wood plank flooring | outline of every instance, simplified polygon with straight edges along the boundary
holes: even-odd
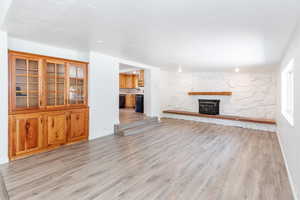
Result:
[[[109,136],[85,143],[77,144],[14,162],[0,167],[4,177],[11,200],[122,200],[242,200],[289,200],[293,199],[280,149],[275,133],[188,121],[168,119],[163,119],[160,126],[144,133],[125,137]]]
[[[0,175],[0,200],[9,200],[8,194],[5,183],[3,179],[1,172]]]
[[[138,113],[134,111],[136,110],[132,109],[128,109],[126,108],[124,109],[120,109],[119,112],[119,116],[120,124],[126,124],[131,123],[133,122],[142,120],[147,119],[146,115],[142,114],[144,113]]]

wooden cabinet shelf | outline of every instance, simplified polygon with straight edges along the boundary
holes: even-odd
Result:
[[[33,77],[37,78],[40,76],[36,74],[15,74],[16,77]]]
[[[9,51],[9,79],[10,83],[9,108],[9,127],[10,143],[11,147],[9,150],[10,159],[14,159],[34,154],[61,145],[73,142],[87,139],[88,135],[88,94],[87,90],[88,76],[88,63],[74,61],[63,59],[12,51]],[[25,141],[21,145],[19,141]],[[75,116],[76,121],[71,119]]]

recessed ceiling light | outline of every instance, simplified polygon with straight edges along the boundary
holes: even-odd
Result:
[[[96,43],[100,44],[105,43],[101,40],[98,40]]]
[[[235,72],[239,72],[240,70],[237,66],[235,69]]]
[[[182,67],[183,66],[179,65],[178,70],[179,73],[183,72],[182,71]]]

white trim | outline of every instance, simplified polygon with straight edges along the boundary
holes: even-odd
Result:
[[[284,149],[280,135],[279,131],[277,131],[277,135],[276,133],[278,140],[281,151],[284,161],[286,167],[287,175],[288,173],[288,178],[292,191],[292,195],[293,193],[294,200],[298,200],[297,193],[295,187],[295,185],[292,178],[289,167],[288,166],[286,155]]]
[[[0,128],[1,126],[0,133],[0,164],[2,164],[8,162],[8,67],[7,42],[7,33],[2,31],[0,31],[0,85],[2,86],[0,90],[1,95],[2,95],[0,99]]]
[[[292,126],[294,126],[294,92],[295,94],[294,87],[294,65],[295,61],[296,60],[292,59],[290,61],[284,69],[282,70],[281,75],[281,95],[282,93],[281,100],[281,112],[284,117],[289,123]]]
[[[0,160],[0,165],[3,164],[5,164],[9,162],[9,159],[8,158],[4,158]]]

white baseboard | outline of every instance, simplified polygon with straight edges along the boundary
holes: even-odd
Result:
[[[8,156],[7,158],[1,158],[0,161],[0,165],[3,164],[5,164],[9,162]]]
[[[277,135],[276,133],[279,143],[280,147],[284,161],[286,168],[288,176],[289,181],[292,191],[294,199],[294,200],[298,200],[296,189],[295,190],[294,184],[290,171],[290,169],[289,169],[287,161],[286,156],[283,145],[281,139],[280,134],[277,130]]]

